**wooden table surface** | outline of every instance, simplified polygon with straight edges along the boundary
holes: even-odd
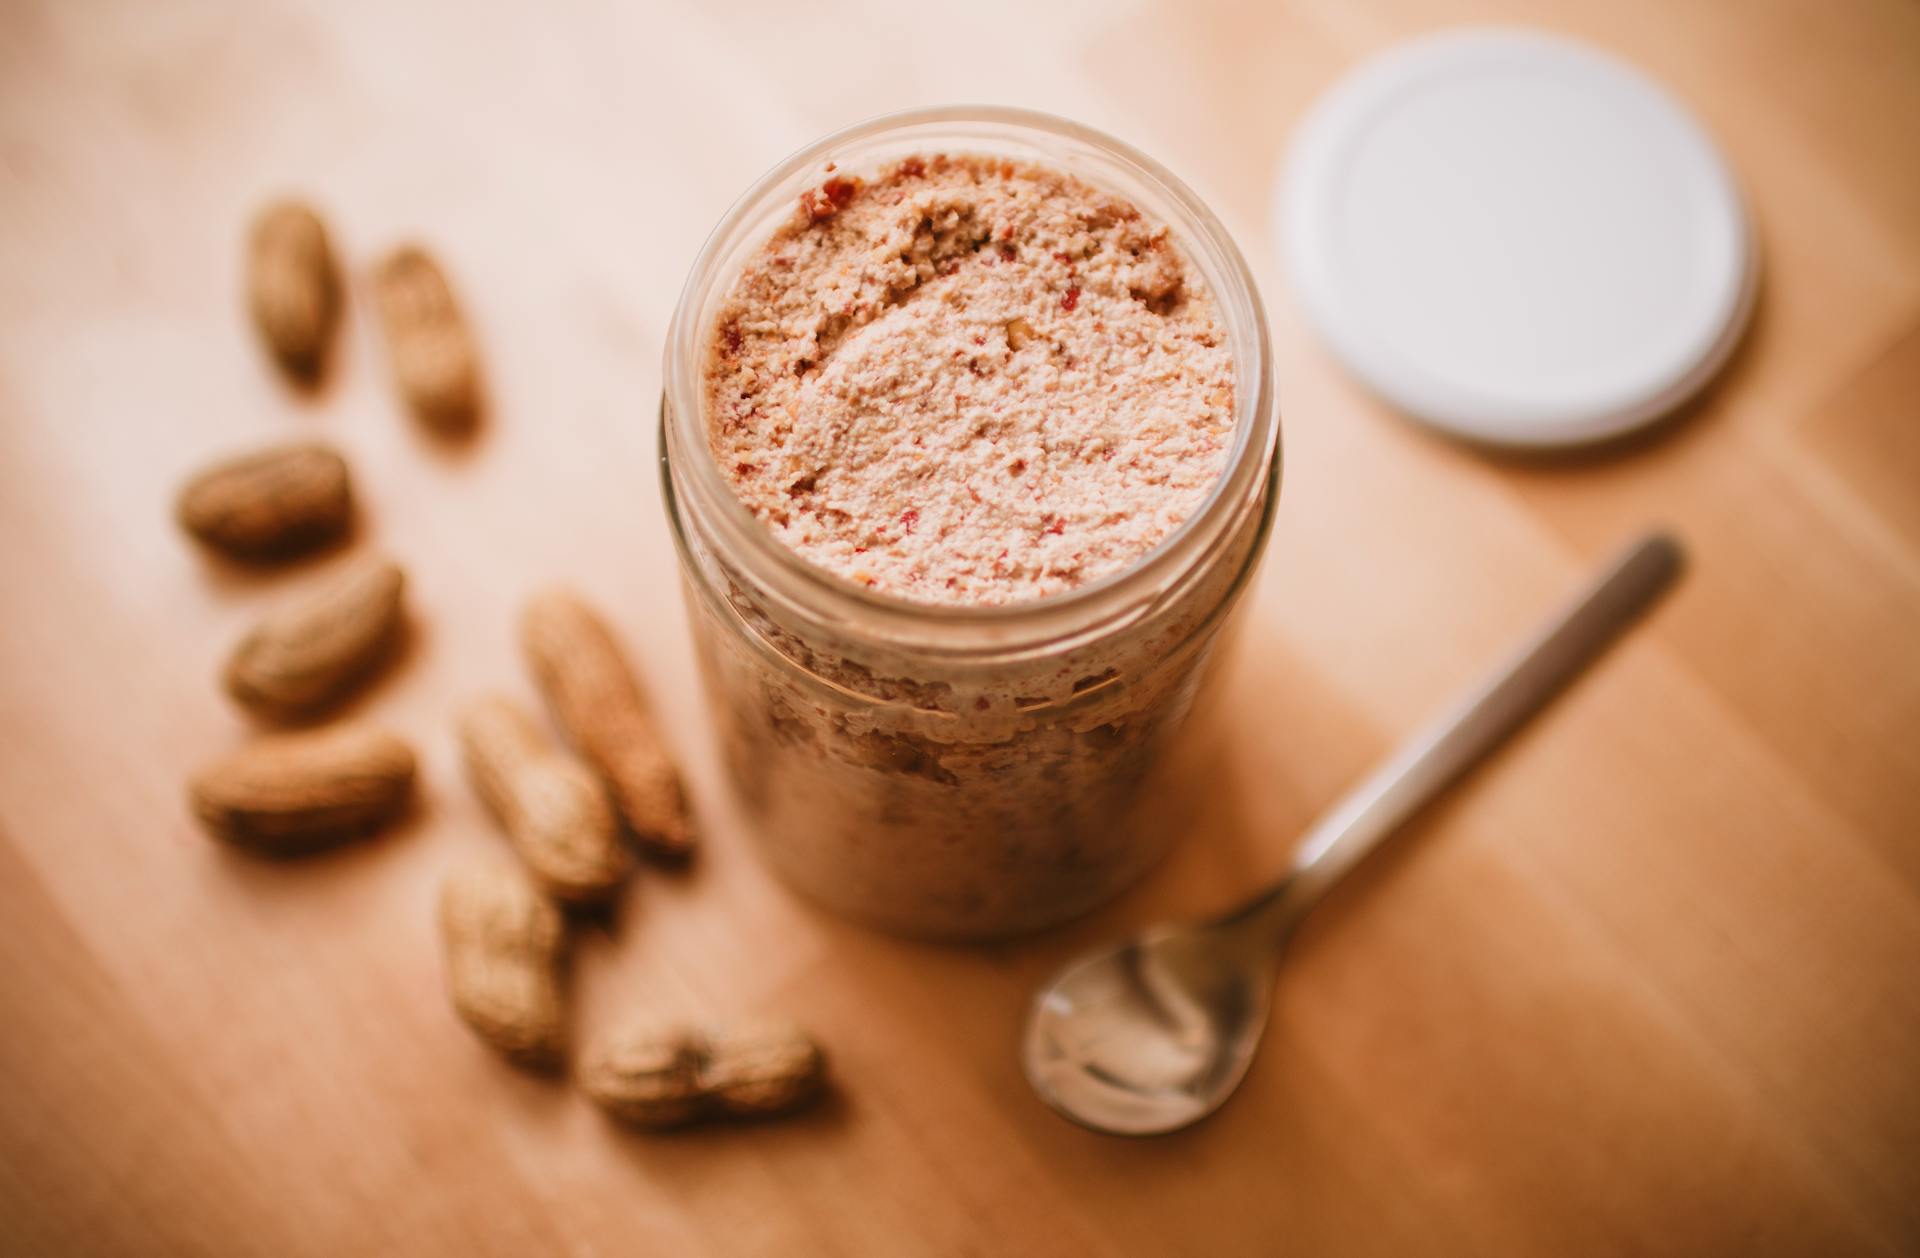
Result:
[[[134,4],[19,0],[0,11],[0,1249],[10,1254],[1839,1254],[1920,1252],[1920,75],[1920,7],[1909,3],[1540,3],[1012,4],[838,14],[813,5]],[[699,693],[652,462],[661,339],[689,259],[733,196],[793,145],[872,111],[966,98],[1021,103],[1084,119],[1162,156],[1220,210],[1255,264],[1273,319],[1289,466],[1277,527],[1231,682],[1235,736],[1205,821],[1149,883],[1094,919],[1016,946],[951,950],[875,938],[798,905],[757,866],[723,790]],[[1422,434],[1359,392],[1308,335],[1273,255],[1271,172],[1307,102],[1361,55],[1410,33],[1481,20],[1537,22],[1621,51],[1674,88],[1719,135],[1753,198],[1766,267],[1757,324],[1721,386],[1669,431],[1598,458],[1502,462]],[[794,1014],[832,1049],[839,1099],[787,1125],[647,1139],[612,1128],[567,1085],[516,1074],[470,1039],[443,1001],[431,906],[446,868],[502,844],[457,772],[448,713],[481,687],[532,694],[511,643],[518,600],[550,579],[572,580],[605,605],[641,658],[710,825],[709,858],[690,876],[637,879],[611,927],[585,932],[574,973],[578,1034],[628,1015]],[[1012,1052],[1026,994],[1062,958],[1137,922],[1213,908],[1284,866],[1293,835],[1402,736],[1492,661],[1629,533],[1668,521],[1695,560],[1682,588],[1636,636],[1314,919],[1283,972],[1272,1035],[1237,1100],[1198,1130],[1142,1143],[1098,1137],[1059,1121],[1027,1092]],[[353,708],[417,740],[426,802],[417,821],[375,842],[296,864],[262,864],[210,844],[184,813],[184,776],[250,732],[210,679],[243,624],[339,560],[253,576],[205,560],[168,523],[179,478],[217,453],[305,435],[350,453],[366,505],[352,554],[386,549],[410,565],[417,632],[407,659]],[[366,313],[365,270],[381,249],[417,233],[446,258],[485,343],[492,418],[469,449],[442,449],[398,412]],[[321,204],[356,280],[341,354],[317,399],[289,393],[255,347],[237,301],[244,220],[282,188]]]

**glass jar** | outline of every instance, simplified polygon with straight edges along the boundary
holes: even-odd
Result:
[[[680,556],[701,669],[732,780],[768,863],[787,883],[829,908],[890,931],[941,938],[988,938],[1060,922],[1105,901],[1148,871],[1180,833],[1167,804],[1192,777],[1178,752],[1196,746],[1191,721],[1216,669],[1225,626],[1260,554],[1277,494],[1280,447],[1265,315],[1246,264],[1214,215],[1166,169],[1122,143],[1073,123],[1024,110],[973,107],[913,111],[870,120],[808,145],[764,176],[727,213],[697,256],[667,336],[661,421],[663,492]],[[1163,224],[1211,289],[1236,357],[1235,440],[1219,481],[1191,517],[1134,567],[1051,598],[991,607],[928,606],[878,594],[814,567],[778,541],[736,498],[710,454],[700,386],[713,318],[747,256],[784,220],[827,162],[856,175],[913,154],[982,153],[1052,165],[1126,199]]]

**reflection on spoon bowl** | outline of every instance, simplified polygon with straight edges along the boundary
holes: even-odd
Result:
[[[1023,1058],[1031,1084],[1044,1100],[1068,1117],[1107,1132],[1153,1135],[1186,1126],[1209,1114],[1234,1090],[1250,1063],[1267,1017],[1274,976],[1272,963],[1247,965],[1243,956],[1225,956],[1207,927],[1163,927],[1106,953],[1079,961],[1037,996],[1029,1021]]]

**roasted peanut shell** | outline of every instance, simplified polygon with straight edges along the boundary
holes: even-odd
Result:
[[[362,564],[288,606],[269,614],[235,646],[224,671],[224,683],[232,698],[258,714],[272,719],[287,720],[308,716],[336,702],[368,676],[387,658],[402,621],[403,572],[389,560]]]
[[[283,370],[301,382],[311,382],[319,377],[338,321],[340,283],[327,233],[317,214],[303,203],[288,201],[269,205],[255,217],[250,231],[246,282],[248,309],[259,334]]]
[[[705,1102],[697,1074],[707,1049],[703,1036],[688,1028],[668,1028],[660,1032],[605,1037],[580,1066],[579,1083],[588,1098],[621,1122],[649,1129],[662,1129],[686,1124],[703,1115]]]
[[[385,333],[397,387],[410,409],[429,426],[452,435],[465,432],[476,423],[480,407],[478,356],[471,333],[441,267],[424,249],[411,244],[395,250],[381,263],[374,277],[375,302]]]
[[[458,1014],[478,1036],[517,1064],[542,1069],[558,1066],[564,1058],[566,1036],[561,971],[567,947],[566,925],[559,910],[518,867],[500,860],[459,869],[445,881],[438,906],[449,998]]]
[[[711,1034],[680,1026],[654,1028],[630,1027],[602,1037],[589,1053],[579,1079],[588,1097],[616,1119],[645,1129],[663,1129],[716,1119],[760,1120],[792,1112],[814,1099],[824,1089],[826,1064],[823,1052],[805,1032],[786,1022],[762,1022]]]
[[[825,1075],[825,1056],[817,1044],[797,1027],[781,1021],[746,1025],[712,1038],[698,1073],[700,1089],[718,1115],[739,1118],[767,1117],[787,1113],[807,1103],[821,1090]]]
[[[606,783],[627,825],[646,852],[670,861],[685,860],[695,845],[682,782],[651,720],[637,677],[606,623],[584,600],[569,591],[554,589],[540,593],[528,602],[521,620],[521,644],[537,682],[567,738]]]
[[[256,561],[289,557],[339,538],[348,528],[353,510],[350,477],[346,462],[335,450],[315,442],[276,446],[217,463],[194,476],[182,489],[176,502],[176,516],[182,528],[202,543],[240,559]]]
[[[589,770],[543,736],[523,709],[501,696],[488,696],[470,704],[460,719],[459,732],[466,765],[477,793],[492,811],[533,876],[550,895],[571,902],[595,902],[615,893],[632,867],[605,789]]]
[[[271,854],[292,854],[329,846],[373,832],[403,810],[412,794],[416,760],[409,746],[391,735],[365,725],[345,725],[314,731],[265,737],[202,770],[189,784],[192,809],[211,834],[223,840]]]

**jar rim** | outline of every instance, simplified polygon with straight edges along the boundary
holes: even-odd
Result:
[[[1279,433],[1267,319],[1251,270],[1222,223],[1184,182],[1146,154],[1098,130],[1043,112],[1003,106],[962,105],[919,108],[878,115],[830,133],[793,152],[754,182],[723,215],[694,259],[666,336],[662,402],[666,413],[662,457],[681,490],[676,503],[692,501],[723,531],[736,559],[744,557],[786,597],[831,620],[860,620],[889,637],[915,638],[941,628],[963,640],[988,634],[996,645],[1083,629],[1088,622],[1136,612],[1140,590],[1166,588],[1204,560],[1213,539],[1227,533],[1261,483],[1277,476]],[[915,129],[972,126],[1072,143],[1149,185],[1182,220],[1171,223],[1190,254],[1197,251],[1215,264],[1210,286],[1224,318],[1250,320],[1249,335],[1236,338],[1236,358],[1250,351],[1254,361],[1237,364],[1235,438],[1225,465],[1196,509],[1140,560],[1081,586],[1035,599],[989,605],[953,605],[919,602],[869,589],[816,565],[779,541],[734,494],[710,453],[701,380],[705,369],[704,298],[734,278],[726,266],[748,228],[758,228],[799,176],[848,146]]]

